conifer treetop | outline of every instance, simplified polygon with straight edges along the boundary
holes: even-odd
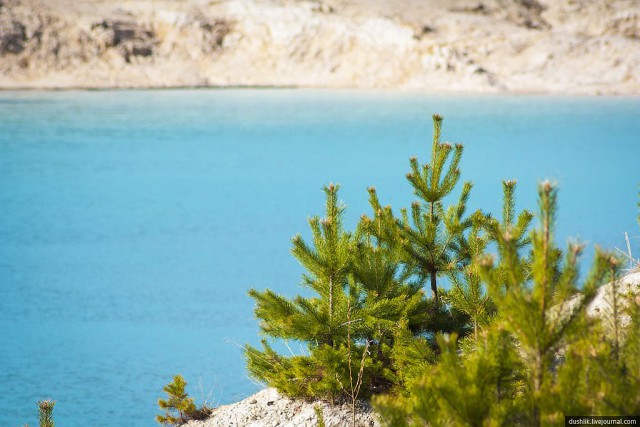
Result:
[[[420,166],[416,157],[410,159],[411,171],[406,176],[419,200],[412,203],[410,213],[403,209],[397,225],[398,233],[405,255],[404,261],[408,268],[424,281],[429,280],[433,297],[438,307],[439,301],[437,281],[438,277],[451,272],[470,262],[468,254],[465,249],[466,243],[465,233],[472,227],[472,218],[465,216],[467,204],[472,187],[471,182],[464,182],[459,199],[445,210],[442,200],[453,191],[460,178],[460,162],[464,147],[460,144],[441,143],[440,139],[443,120],[442,116],[436,114],[432,117],[434,126],[431,158],[430,162]]]
[[[420,166],[416,157],[410,157],[411,172],[407,173],[406,177],[413,187],[415,195],[422,199],[424,202],[432,204],[440,201],[452,191],[459,180],[460,176],[460,171],[459,167],[463,151],[463,144],[457,144],[453,146],[449,143],[440,143],[443,116],[436,114],[433,117],[434,132],[432,145],[431,162]],[[449,161],[448,168],[446,162]]]

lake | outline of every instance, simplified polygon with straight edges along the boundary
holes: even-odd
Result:
[[[640,99],[623,97],[576,97],[427,95],[414,93],[300,90],[170,90],[136,91],[0,92],[0,291],[0,426],[37,425],[35,401],[45,398],[56,399],[55,418],[60,426],[153,426],[162,387],[178,372],[186,377],[191,396],[221,405],[244,398],[259,389],[245,374],[241,345],[260,341],[248,288],[269,288],[292,296],[298,292],[302,270],[289,253],[290,239],[296,232],[309,237],[307,217],[323,212],[322,184],[341,183],[341,198],[347,204],[346,224],[353,228],[361,214],[369,212],[367,186],[376,185],[383,205],[408,206],[414,198],[405,177],[411,155],[426,163],[431,147],[431,113],[444,114],[443,140],[465,143],[461,177],[474,182],[470,205],[500,215],[502,179],[518,179],[518,206],[536,209],[536,183],[549,178],[560,184],[557,238],[563,247],[569,237],[579,237],[589,245],[583,261],[585,271],[595,245],[625,249],[624,232],[629,232],[635,257],[640,253],[640,227],[637,222],[640,175]]]

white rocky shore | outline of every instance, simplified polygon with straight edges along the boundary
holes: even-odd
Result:
[[[290,399],[280,395],[273,387],[261,391],[239,402],[217,408],[209,419],[205,421],[190,421],[182,427],[314,427],[318,426],[318,418],[314,408],[320,408],[326,427],[337,427],[350,426],[352,421],[352,413],[350,405],[333,406],[323,402],[309,403]],[[358,427],[378,427],[379,423],[371,408],[360,406],[356,411],[356,419]]]
[[[633,0],[215,0],[0,0],[0,88],[95,88],[217,86],[280,86],[338,88],[386,88],[440,92],[530,92],[576,94],[640,94],[640,2]]]

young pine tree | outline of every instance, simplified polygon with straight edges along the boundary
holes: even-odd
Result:
[[[372,383],[373,391],[379,393],[399,383],[403,375],[403,367],[409,363],[429,362],[433,360],[432,353],[427,345],[424,351],[412,352],[410,360],[398,360],[406,355],[396,352],[407,343],[409,349],[415,347],[417,338],[432,322],[433,312],[430,301],[426,297],[420,283],[410,281],[410,272],[402,267],[401,259],[402,255],[401,248],[395,244],[396,240],[384,235],[390,231],[388,224],[389,209],[382,210],[378,205],[374,190],[370,188],[371,204],[376,207],[372,218],[362,217],[356,233],[356,246],[353,252],[352,281],[357,297],[356,302],[364,321],[359,325],[370,347],[372,360],[380,362],[384,369],[380,376]]]
[[[190,420],[198,420],[205,419],[211,414],[212,410],[205,405],[203,408],[197,408],[193,398],[189,397],[185,390],[187,383],[181,375],[175,375],[171,383],[167,384],[163,388],[167,395],[167,399],[159,399],[158,404],[160,408],[165,413],[156,416],[156,421],[162,424],[178,426]]]
[[[496,311],[495,305],[486,292],[483,285],[476,264],[470,263],[459,270],[455,270],[449,273],[451,289],[444,294],[444,299],[452,308],[461,312],[468,316],[473,334],[474,343],[477,344],[481,328],[486,327],[491,321]],[[468,240],[469,253],[473,260],[484,253],[489,240],[487,235],[481,235],[480,231],[485,217],[475,218]]]
[[[338,200],[338,186],[331,184],[323,189],[326,195],[326,217],[322,219],[316,216],[309,220],[313,238],[313,246],[309,246],[299,234],[293,238],[292,254],[308,272],[303,277],[303,285],[314,291],[319,296],[310,298],[297,297],[292,301],[269,290],[261,292],[251,289],[248,294],[256,300],[255,314],[261,321],[260,325],[262,332],[271,337],[312,342],[316,345],[327,345],[334,348],[346,335],[344,327],[348,295],[345,291],[347,287],[352,241],[352,236],[343,229],[343,219],[344,207]]]
[[[253,289],[248,293],[256,302],[255,314],[260,320],[260,326],[263,334],[272,338],[297,340],[308,344],[310,354],[286,357],[277,354],[264,340],[262,351],[249,345],[245,347],[248,369],[252,376],[291,396],[336,398],[342,394],[340,383],[348,383],[348,368],[343,361],[347,351],[359,352],[356,344],[345,350],[348,322],[361,322],[358,311],[353,309],[354,320],[347,320],[349,308],[353,306],[349,300],[349,276],[352,258],[353,238],[343,227],[344,206],[338,201],[338,186],[332,184],[324,188],[326,199],[325,218],[314,217],[309,220],[312,233],[313,244],[309,245],[298,235],[293,238],[292,253],[307,271],[303,278],[303,284],[317,295],[312,297],[297,296],[293,300],[267,289],[262,292]],[[354,360],[360,358],[353,355]]]
[[[531,239],[528,233],[530,224],[534,216],[530,211],[526,210],[521,211],[516,218],[515,211],[515,193],[517,181],[513,180],[503,181],[503,199],[502,220],[499,221],[495,218],[490,218],[485,222],[484,227],[488,234],[490,240],[497,243],[498,254],[501,259],[510,256],[518,255],[522,249],[526,248],[531,243]],[[528,269],[525,268],[522,273],[526,275],[529,274]],[[501,273],[502,275],[511,274],[509,271]],[[524,262],[525,267],[531,267]],[[510,250],[514,247],[515,251]]]
[[[473,215],[473,225],[467,241],[467,251],[471,259],[476,260],[484,254],[490,241],[500,243],[504,235],[515,242],[516,254],[528,245],[530,240],[526,233],[534,214],[524,209],[518,216],[516,222],[515,207],[515,198],[516,180],[503,181],[503,203],[502,222],[495,218],[477,213]],[[469,316],[473,333],[474,341],[477,342],[480,329],[489,325],[496,313],[497,308],[487,293],[481,278],[477,263],[470,263],[459,270],[455,270],[450,273],[451,289],[446,294],[446,299],[452,308],[462,312]],[[500,256],[509,256],[509,253],[501,253]],[[499,249],[503,248],[505,244],[498,244]],[[526,275],[526,264],[522,273]],[[487,231],[481,234],[481,230]]]
[[[526,423],[535,426],[559,422],[558,415],[553,409],[553,392],[555,380],[552,370],[558,351],[575,337],[578,321],[584,314],[585,305],[594,297],[598,285],[602,283],[604,273],[599,262],[595,263],[594,269],[582,288],[582,294],[578,293],[578,259],[583,247],[575,243],[569,245],[564,262],[562,262],[562,253],[554,244],[553,235],[557,205],[557,189],[550,182],[544,182],[539,187],[540,227],[531,234],[532,250],[529,259],[523,259],[518,252],[519,241],[516,235],[506,231],[498,238],[498,250],[501,256],[500,265],[494,266],[492,257],[484,256],[480,263],[481,275],[488,285],[489,292],[499,309],[499,317],[505,329],[511,332],[518,343],[527,371],[526,392],[522,395],[529,407],[521,414]]]
[[[325,188],[327,201],[324,220],[314,216],[310,221],[314,243],[310,246],[297,235],[293,240],[293,254],[307,270],[302,283],[313,291],[316,296],[288,298],[268,290],[261,292],[251,289],[250,294],[256,301],[255,313],[260,320],[263,334],[271,338],[300,341],[307,344],[309,353],[285,357],[275,352],[265,340],[262,351],[248,345],[245,352],[250,374],[289,395],[310,398],[347,398],[355,394],[347,384],[359,382],[357,398],[365,398],[390,388],[396,381],[397,370],[393,363],[393,353],[398,325],[402,324],[411,336],[422,331],[430,315],[426,298],[420,285],[408,283],[406,272],[400,265],[398,247],[388,244],[378,237],[384,230],[383,218],[375,213],[373,220],[363,217],[354,234],[346,232],[342,225],[343,206],[338,203],[338,186],[331,185]]]
[[[408,256],[406,260],[407,264],[413,267],[421,278],[428,279],[435,302],[439,304],[437,277],[461,267],[460,266],[470,261],[468,254],[464,251],[465,245],[464,234],[472,225],[471,219],[465,216],[466,206],[472,186],[471,182],[464,182],[460,197],[457,203],[449,206],[445,212],[443,199],[451,193],[460,179],[460,171],[459,166],[463,150],[462,144],[452,145],[440,142],[440,137],[443,118],[438,115],[433,115],[434,135],[432,146],[431,162],[420,167],[416,158],[409,159],[412,171],[406,176],[420,200],[412,204],[411,213],[412,227],[405,215],[400,227],[400,234],[403,241],[403,248]]]
[[[470,261],[469,255],[466,251],[465,233],[472,225],[471,218],[465,217],[466,205],[472,185],[469,181],[464,183],[458,202],[444,209],[443,199],[452,193],[460,178],[460,164],[463,148],[461,144],[452,145],[448,143],[441,143],[440,138],[443,119],[440,115],[433,115],[434,133],[430,163],[420,166],[416,157],[410,159],[411,171],[406,176],[419,200],[412,204],[410,213],[403,209],[401,219],[396,221],[394,234],[403,251],[403,262],[408,270],[417,276],[422,283],[429,282],[436,308],[439,304],[438,278],[459,268]]]
[[[570,244],[564,259],[553,241],[557,190],[548,182],[540,186],[540,227],[531,234],[532,249],[525,258],[520,253],[518,236],[503,226],[497,244],[500,257],[498,266],[488,254],[478,261],[479,272],[497,309],[496,319],[481,332],[476,347],[459,349],[454,339],[439,338],[441,361],[408,385],[408,397],[399,400],[383,397],[376,402],[388,426],[421,425],[447,426],[464,425],[493,426],[510,425],[537,426],[564,423],[564,415],[597,414],[631,414],[638,410],[640,399],[637,392],[640,379],[640,366],[638,362],[640,301],[629,305],[631,323],[617,339],[614,331],[609,338],[586,317],[586,306],[593,298],[599,284],[616,277],[616,261],[611,254],[598,251],[590,276],[580,286],[577,259],[583,247]],[[615,322],[609,322],[609,328],[615,330]]]

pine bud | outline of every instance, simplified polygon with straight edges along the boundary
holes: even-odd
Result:
[[[570,250],[574,256],[578,256],[583,252],[584,246],[583,244],[582,244],[575,243],[570,246]]]
[[[481,257],[479,261],[481,266],[484,267],[488,268],[492,268],[494,264],[494,259],[492,255],[486,255],[482,257]]]

